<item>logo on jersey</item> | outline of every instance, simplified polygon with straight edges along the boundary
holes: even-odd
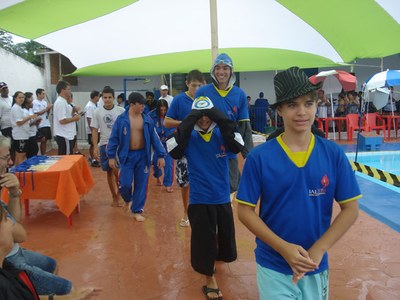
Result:
[[[310,197],[314,197],[327,194],[326,193],[326,188],[328,187],[329,183],[329,179],[327,175],[324,175],[321,180],[320,182],[322,186],[322,187],[317,188],[313,189],[309,189],[309,195]]]
[[[214,106],[212,102],[209,98],[204,96],[199,96],[201,97],[198,97],[193,101],[192,108],[193,109],[197,110],[210,109]]]
[[[226,149],[224,145],[221,145],[220,149],[220,153],[216,154],[216,158],[221,158],[227,156],[226,151]]]

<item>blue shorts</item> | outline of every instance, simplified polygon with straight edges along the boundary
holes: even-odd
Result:
[[[56,270],[56,261],[52,258],[39,253],[20,248],[16,254],[6,258],[8,262],[12,264],[17,269],[26,271],[36,290],[39,295],[50,295],[48,294],[64,295],[71,292],[72,284],[71,282],[52,273]]]
[[[109,165],[109,160],[107,154],[107,145],[104,145],[100,146],[100,163],[103,171],[108,171],[112,170]]]
[[[259,291],[259,295],[261,300],[275,299],[284,300],[294,299],[299,300],[315,299],[322,300],[328,300],[329,296],[329,271],[327,270],[317,274],[311,275],[307,275],[298,281],[295,286],[292,282],[292,275],[286,275],[267,268],[265,268],[257,264],[257,282]]]

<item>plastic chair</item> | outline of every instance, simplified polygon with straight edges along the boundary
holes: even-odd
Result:
[[[375,130],[378,135],[379,135],[381,130],[383,131],[384,139],[386,139],[386,132],[385,134],[386,125],[385,120],[377,113],[368,113],[364,115],[366,131],[371,132],[369,131]]]
[[[361,127],[359,127],[359,114],[348,114],[346,115],[346,119],[347,137],[348,141],[352,141],[353,137],[353,134],[354,130],[365,131],[366,131],[366,128],[364,124],[364,118],[362,118],[361,122]]]

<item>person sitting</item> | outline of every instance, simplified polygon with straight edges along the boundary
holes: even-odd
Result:
[[[15,291],[10,291],[5,287],[3,281],[0,287],[0,299],[39,299],[34,295],[37,293],[42,295],[67,295],[70,297],[64,298],[57,297],[57,299],[83,299],[82,295],[86,296],[93,292],[94,288],[86,288],[78,290],[74,290],[70,281],[54,274],[57,268],[55,260],[42,254],[21,248],[18,243],[26,241],[26,232],[20,221],[22,214],[22,210],[20,198],[21,194],[20,186],[18,178],[13,174],[7,172],[7,168],[11,166],[12,162],[9,151],[10,145],[10,139],[0,135],[0,186],[8,188],[9,194],[9,199],[8,206],[2,201],[0,207],[2,214],[1,214],[0,244],[7,239],[7,243],[0,246],[0,262],[3,267],[5,258],[7,262],[7,269],[12,271],[11,274],[25,274],[31,284],[31,297],[19,296],[21,297],[11,297]],[[1,279],[7,281],[5,277],[11,280],[11,284],[19,285],[14,281],[19,279],[17,278],[12,279],[12,276],[6,271]],[[8,231],[9,226],[11,237],[7,237]]]

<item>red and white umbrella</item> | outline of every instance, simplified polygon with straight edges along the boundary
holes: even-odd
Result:
[[[333,94],[331,93],[339,92],[343,89],[345,91],[352,91],[356,89],[357,81],[355,76],[345,71],[339,70],[331,70],[327,71],[323,71],[317,74],[310,77],[310,81],[314,84],[321,82],[323,83],[322,89],[327,93]]]
[[[315,84],[323,82],[322,88],[325,92],[330,94],[330,100],[332,113],[332,117],[335,116],[333,104],[333,99],[332,94],[341,92],[342,88],[345,91],[353,91],[356,89],[357,81],[355,76],[345,71],[339,70],[330,70],[328,71],[323,71],[317,74],[310,77],[309,79],[311,83]],[[335,130],[333,126],[334,134],[334,139],[336,139]]]

